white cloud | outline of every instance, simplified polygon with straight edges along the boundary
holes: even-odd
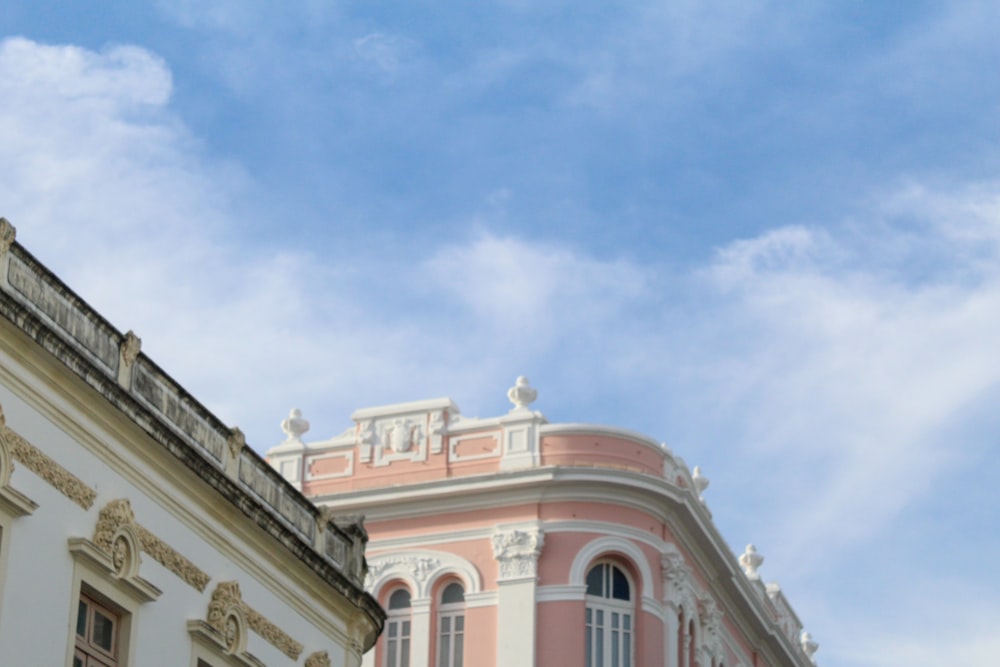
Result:
[[[825,229],[795,225],[727,245],[694,277],[489,231],[463,242],[429,240],[398,255],[374,246],[355,256],[319,249],[309,253],[255,245],[245,237],[235,202],[250,184],[238,167],[210,160],[170,108],[171,74],[160,58],[136,47],[115,46],[100,52],[15,39],[0,42],[0,198],[23,243],[120,328],[135,328],[152,357],[226,419],[238,422],[260,449],[281,438],[275,425],[293,403],[305,409],[320,438],[345,426],[351,409],[368,404],[447,394],[495,414],[504,408],[503,391],[516,374],[538,368],[563,381],[558,389],[541,384],[540,409],[553,391],[589,396],[612,416],[639,409],[658,425],[663,405],[685,403],[692,408],[691,432],[712,428],[711,418],[722,420],[730,459],[733,504],[746,501],[779,565],[773,572],[807,574],[870,538],[931,490],[957,461],[941,435],[1000,382],[1000,187],[993,183],[944,192],[914,185],[890,193],[856,221]],[[952,650],[936,653],[906,630],[892,636],[892,648],[872,653],[866,664],[916,664],[922,654],[963,664],[998,648],[983,625],[975,625],[966,640],[950,628],[944,638]],[[569,419],[590,420],[590,414],[577,406]],[[980,617],[998,621],[996,608],[986,607]],[[714,484],[708,502],[727,493]]]
[[[797,227],[774,230],[756,239],[735,242],[722,249],[705,276],[725,294],[721,310],[713,313],[745,338],[738,347],[743,389],[729,398],[728,414],[742,414],[742,436],[750,451],[773,459],[779,483],[763,491],[785,518],[768,536],[783,541],[778,551],[790,562],[819,564],[832,550],[849,549],[874,533],[934,486],[963,453],[940,437],[1000,383],[1000,351],[994,341],[1000,324],[1000,252],[993,240],[1000,215],[996,187],[979,186],[960,192],[892,195],[867,235],[860,223],[831,232]],[[735,346],[724,362],[737,363]]]
[[[611,322],[622,309],[643,297],[647,290],[647,280],[642,271],[626,262],[591,258],[557,246],[548,247],[514,238],[505,238],[485,234],[470,243],[443,247],[424,263],[424,268],[436,288],[455,299],[480,321],[497,330],[514,332],[524,336],[530,346],[532,337],[542,337],[548,345],[561,331],[563,336],[597,322]]]

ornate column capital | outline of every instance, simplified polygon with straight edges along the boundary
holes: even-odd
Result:
[[[544,534],[540,529],[528,530],[519,530],[497,531],[492,537],[492,544],[494,557],[499,564],[499,582],[530,578],[534,580],[537,576],[537,560],[541,553],[544,542]]]

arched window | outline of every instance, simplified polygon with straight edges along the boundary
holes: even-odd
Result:
[[[411,595],[406,588],[399,588],[391,593],[388,600],[387,616],[384,635],[386,639],[384,667],[409,667],[410,661]]]
[[[634,625],[633,621],[634,607],[631,584],[624,571],[614,563],[602,562],[593,566],[587,574],[586,609],[586,667],[633,667],[633,641]]]
[[[462,667],[464,654],[465,610],[465,601],[464,590],[461,584],[454,582],[447,585],[442,592],[437,618],[438,630],[437,663],[438,667]]]

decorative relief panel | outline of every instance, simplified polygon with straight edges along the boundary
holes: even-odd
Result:
[[[313,456],[307,459],[305,480],[312,481],[350,477],[354,472],[354,451]]]
[[[699,617],[702,629],[703,644],[708,651],[717,661],[724,658],[724,646],[722,634],[722,612],[712,598],[706,595],[698,599],[698,605]]]
[[[95,315],[82,308],[78,301],[49,282],[32,266],[16,255],[11,253],[8,274],[9,283],[23,299],[33,306],[35,311],[43,315],[72,347],[101,366],[110,377],[117,377],[119,357],[119,334]]]
[[[501,454],[501,442],[498,434],[490,434],[477,433],[459,436],[452,436],[449,441],[449,462],[459,462],[496,457]]]
[[[407,417],[397,417],[375,425],[377,434],[374,448],[373,461],[376,466],[388,465],[394,461],[418,461],[426,459],[426,439],[423,426],[418,419]]]
[[[243,601],[238,582],[219,582],[213,592],[208,611],[207,621],[210,626],[223,636],[229,653],[237,653],[245,650],[246,642],[245,633],[241,634],[244,628],[249,628],[290,658],[296,661],[303,651],[302,644],[294,640],[285,632]]]
[[[401,566],[419,583],[425,583],[432,572],[440,567],[441,563],[440,559],[432,557],[408,556],[382,557],[373,562],[369,562],[368,582],[369,586],[382,577],[384,573],[391,569]]]
[[[665,602],[672,606],[675,612],[684,607],[690,615],[697,607],[694,586],[694,580],[690,567],[685,563],[682,555],[676,551],[668,551],[661,555],[661,570],[664,582],[664,588]]]
[[[493,534],[492,540],[493,553],[500,566],[498,581],[502,581],[537,577],[537,560],[541,553],[544,542],[544,534],[539,530],[524,531],[520,530],[512,530]]]
[[[13,459],[19,462],[83,509],[90,509],[98,493],[93,489],[31,444],[7,426],[2,408],[0,408],[0,436],[5,439],[9,453]]]
[[[165,378],[161,377],[155,368],[142,359],[137,359],[132,370],[132,382],[133,394],[147,407],[162,417],[181,438],[209,454],[214,461],[219,462],[223,461],[223,450],[227,443],[230,433],[223,434],[207,421],[190,405],[186,402],[176,388]]]
[[[365,588],[370,591],[377,594],[381,587],[388,582],[401,579],[407,581],[413,588],[412,592],[414,599],[428,598],[436,580],[445,575],[457,576],[465,585],[467,599],[482,591],[482,577],[475,565],[465,558],[448,552],[418,549],[410,551],[370,556]]]
[[[138,564],[138,550],[144,552],[199,592],[204,590],[211,578],[178,552],[135,521],[135,516],[127,499],[113,500],[101,510],[93,539],[94,544],[104,552],[112,555],[117,569],[120,560],[126,558],[130,551],[134,553],[136,568]],[[129,539],[130,534],[135,536]]]

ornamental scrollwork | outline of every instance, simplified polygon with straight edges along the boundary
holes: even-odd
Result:
[[[331,667],[332,664],[328,654],[325,650],[311,654],[305,661],[304,667]]]
[[[245,644],[239,633],[244,625],[270,643],[291,659],[297,660],[303,649],[303,645],[293,639],[281,629],[243,601],[238,582],[219,582],[213,592],[208,611],[207,622],[226,639],[227,646],[231,646],[229,634],[235,631],[236,635],[231,652],[238,652]]]
[[[209,576],[191,562],[144,527],[137,523],[128,499],[118,499],[110,502],[100,511],[93,541],[98,548],[115,558],[115,543],[124,527],[128,527],[130,539],[136,546],[128,545],[131,549],[137,548],[151,557],[185,582],[200,592],[204,590],[210,580]]]
[[[97,496],[97,492],[30,443],[12,429],[7,427],[2,408],[0,406],[0,436],[6,440],[11,457],[22,464],[84,510],[90,509]]]

